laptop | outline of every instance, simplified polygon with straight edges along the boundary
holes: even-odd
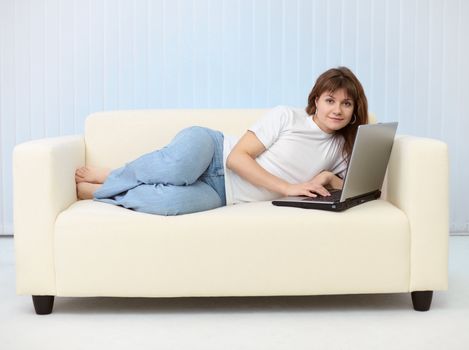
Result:
[[[284,197],[277,200],[271,201],[273,205],[325,210],[334,211],[342,211],[365,202],[377,199],[381,196],[381,190],[390,156],[398,123],[396,122],[383,123],[359,125],[349,165],[347,169],[342,190],[329,190],[331,196],[324,196],[318,195],[317,197],[297,196]]]

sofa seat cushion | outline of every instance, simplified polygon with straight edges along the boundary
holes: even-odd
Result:
[[[89,200],[83,200],[75,203],[59,215],[56,221],[54,242],[57,294],[63,296],[112,296],[165,297],[190,296],[294,295],[407,292],[409,288],[410,252],[410,237],[409,224],[405,214],[385,200],[372,201],[340,213],[273,206],[269,201],[235,205],[204,212],[172,217],[167,217],[141,213],[120,207]]]

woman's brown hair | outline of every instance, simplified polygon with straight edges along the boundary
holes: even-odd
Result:
[[[308,104],[305,110],[310,115],[316,114],[316,100],[325,92],[334,92],[339,89],[344,89],[347,97],[353,99],[354,108],[352,122],[356,117],[356,121],[347,125],[341,129],[336,131],[336,136],[340,135],[344,138],[344,142],[342,151],[345,158],[349,161],[359,125],[368,124],[368,109],[367,100],[362,85],[352,71],[346,67],[340,67],[329,69],[318,77],[315,84],[308,97]]]

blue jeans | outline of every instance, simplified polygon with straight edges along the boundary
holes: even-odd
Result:
[[[163,215],[177,215],[203,211],[212,209],[226,205],[223,159],[223,136],[221,132],[201,127],[194,126],[181,130],[168,145],[161,149],[146,154],[120,168],[113,170],[104,183],[94,194],[94,200],[121,206],[141,212]]]

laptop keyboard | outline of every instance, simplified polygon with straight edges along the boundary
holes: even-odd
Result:
[[[336,202],[340,201],[340,199],[342,191],[340,190],[336,190],[334,191],[329,191],[331,195],[329,196],[325,196],[319,195],[316,197],[308,197],[303,200],[305,201],[309,201],[322,202],[320,201],[329,202]]]

